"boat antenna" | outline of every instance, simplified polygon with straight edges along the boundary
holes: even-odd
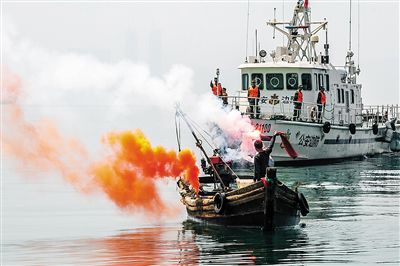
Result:
[[[257,52],[258,49],[258,45],[257,34],[257,28],[255,31],[255,56],[259,55],[258,54],[258,50]]]
[[[192,134],[196,141],[196,145],[201,151],[206,158],[208,163],[209,163],[212,168],[214,173],[217,177],[222,186],[223,190],[226,190],[226,186],[222,180],[222,179],[211,160],[203,148],[201,140],[199,139],[195,133],[193,128],[189,122],[186,118],[185,115],[178,105],[176,105],[176,115],[180,115],[185,122],[189,128]]]
[[[360,58],[360,0],[358,0],[358,13],[357,17],[358,21],[357,30],[358,34],[357,39],[358,37],[357,43],[358,47],[357,48],[358,55],[356,56],[358,57],[357,60],[358,64],[357,68],[359,72]]]
[[[350,5],[350,7],[349,11],[350,9],[349,24],[349,51],[351,51],[351,40],[352,38],[351,34],[351,30],[352,26],[351,28],[352,11],[352,2],[351,0],[349,1]]]
[[[285,1],[283,0],[282,3],[282,11],[283,9],[282,17],[282,21],[285,21],[285,6],[284,8]],[[285,46],[285,35],[282,35],[282,46]]]
[[[276,8],[274,8],[274,22],[276,22]],[[273,29],[273,39],[275,39],[275,26]]]
[[[245,51],[246,57],[245,62],[248,62],[248,40],[249,24],[249,12],[250,0],[248,0],[247,11],[247,19],[246,34],[246,53]]]

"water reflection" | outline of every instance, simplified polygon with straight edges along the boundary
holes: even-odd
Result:
[[[183,223],[183,231],[191,231],[195,236],[196,243],[202,251],[201,254],[201,263],[221,263],[230,265],[239,264],[272,264],[281,263],[287,261],[302,261],[307,252],[308,240],[307,234],[300,228],[287,229],[274,232],[263,232],[259,229],[251,228],[238,228],[199,224],[188,220]]]

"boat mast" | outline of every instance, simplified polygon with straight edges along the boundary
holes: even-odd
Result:
[[[351,45],[351,41],[352,37],[351,35],[352,7],[352,1],[350,0],[349,3],[349,30],[349,48],[347,52],[345,63],[346,75],[346,82],[350,84],[356,84],[356,78],[358,74],[359,76],[360,71],[359,66],[357,69],[356,67],[353,59],[351,58],[354,56],[354,52],[352,50]]]
[[[226,187],[222,180],[222,179],[219,174],[211,160],[208,156],[202,145],[202,143],[195,133],[194,130],[191,125],[186,118],[185,115],[178,105],[177,107],[176,105],[176,113],[180,115],[185,122],[189,128],[192,134],[196,141],[196,145],[201,151],[206,158],[208,163],[209,163],[212,168],[214,173],[217,177],[224,191],[226,188]]]
[[[303,1],[299,0],[294,9],[293,17],[290,22],[280,21],[282,22],[276,21],[275,16],[273,21],[267,22],[267,25],[273,27],[274,31],[276,30],[282,33],[288,39],[286,47],[278,47],[276,53],[275,52],[276,61],[285,61],[291,63],[295,62],[296,59],[300,61],[305,60],[311,63],[318,62],[318,58],[315,46],[319,39],[316,34],[322,29],[326,29],[327,21],[317,22],[311,22],[311,10],[308,3],[308,0]],[[321,63],[326,63],[325,58],[321,57]],[[316,25],[317,27],[313,30],[311,29],[311,25]]]

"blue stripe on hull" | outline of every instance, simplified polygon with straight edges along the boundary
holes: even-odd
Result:
[[[339,140],[333,139],[325,139],[324,144],[360,144],[367,143],[382,142],[382,138],[371,138],[367,139],[337,139]]]

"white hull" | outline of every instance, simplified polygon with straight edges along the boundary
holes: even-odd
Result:
[[[289,121],[275,120],[253,119],[252,121],[257,128],[261,129],[262,133],[267,136],[271,136],[275,130],[287,133],[290,142],[298,154],[298,158],[294,160],[289,157],[285,150],[280,144],[280,138],[277,138],[275,146],[272,155],[275,162],[285,162],[290,163],[290,161],[312,161],[334,159],[340,159],[354,157],[360,157],[364,155],[369,155],[390,152],[389,143],[384,141],[387,130],[385,126],[379,127],[378,135],[374,135],[372,128],[358,128],[353,136],[347,127],[343,126],[332,126],[328,134],[323,132],[322,124]],[[399,126],[396,130],[399,131]]]

